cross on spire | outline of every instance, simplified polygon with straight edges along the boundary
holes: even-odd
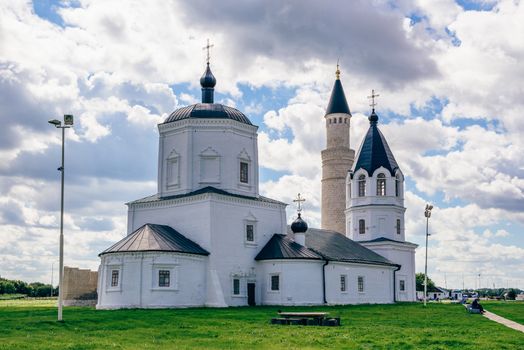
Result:
[[[372,108],[373,113],[375,110],[375,106],[378,104],[375,102],[375,98],[380,96],[379,94],[375,94],[375,90],[373,88],[372,90],[372,94],[366,98],[371,99],[371,103],[370,105]]]
[[[339,62],[339,59],[337,59],[337,66],[336,75],[336,79],[339,80],[340,78]]]
[[[207,60],[206,58],[207,64],[209,64],[210,60],[210,48],[214,47],[214,44],[210,44],[210,42],[208,38],[207,41],[207,45],[201,49],[206,50],[207,50]]]
[[[301,203],[306,201],[303,197],[302,199],[300,193],[298,193],[297,198],[292,201],[296,203],[297,203],[297,212],[300,214],[302,210]]]

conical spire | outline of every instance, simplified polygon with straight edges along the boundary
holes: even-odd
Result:
[[[336,78],[335,83],[333,87],[330,99],[328,106],[326,110],[326,115],[334,113],[342,113],[351,115],[350,111],[345,95],[340,79],[340,71],[337,63]]]

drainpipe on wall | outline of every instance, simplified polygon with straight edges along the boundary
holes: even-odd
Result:
[[[325,262],[323,266],[323,299],[323,303],[326,304],[327,304],[326,295],[326,289],[325,272],[325,267],[329,264],[329,260],[325,260]]]
[[[401,265],[396,265],[397,267],[393,272],[393,295],[395,304],[397,302],[396,297],[396,272],[400,270],[401,269]]]

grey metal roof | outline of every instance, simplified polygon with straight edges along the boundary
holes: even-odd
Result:
[[[230,193],[224,190],[219,189],[211,186],[209,186],[184,194],[161,197],[157,194],[146,197],[127,203],[128,204],[136,204],[149,203],[168,200],[176,199],[194,196],[206,193],[213,193],[228,196],[245,199],[259,201],[268,203],[281,204],[286,205],[285,203],[278,201],[262,196],[254,197]]]
[[[254,259],[256,260],[289,259],[321,259],[335,261],[382,265],[397,266],[398,265],[356,242],[337,232],[328,230],[316,229],[309,229],[306,233],[306,247],[292,241],[288,236],[280,234],[275,234]],[[293,233],[288,226],[288,234]]]
[[[351,114],[349,108],[345,95],[340,79],[336,79],[332,91],[328,106],[326,110],[326,115],[334,113],[340,113]]]
[[[356,162],[355,162],[352,170],[353,174],[361,168],[365,169],[370,177],[373,173],[373,172],[382,166],[388,170],[393,177],[396,171],[399,167],[385,138],[377,126],[377,121],[378,117],[373,113],[370,117],[370,126],[361,146],[358,153]],[[371,118],[376,116],[376,119]]]
[[[325,257],[328,260],[362,263],[386,265],[397,265],[380,255],[358,243],[348,238],[344,235],[335,231],[319,229],[308,229],[306,236],[306,246]]]
[[[274,234],[272,237],[255,258],[255,260],[291,259],[307,259],[322,260],[321,256],[301,245],[293,241],[285,235],[281,234]]]
[[[169,226],[153,224],[145,224],[135,231],[109,248],[100,253],[99,256],[112,253],[129,252],[161,251],[185,253],[201,255],[209,255],[209,253],[196,243],[190,240]]]
[[[212,103],[199,103],[184,107],[183,107],[172,112],[164,122],[164,124],[185,119],[193,118],[208,119],[231,119],[245,124],[252,125],[249,119],[243,113],[236,109],[225,105]]]

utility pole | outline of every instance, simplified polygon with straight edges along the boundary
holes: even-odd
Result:
[[[426,224],[426,244],[425,265],[424,286],[424,307],[426,307],[427,301],[427,268],[428,248],[429,225],[429,219],[431,216],[431,211],[433,208],[433,206],[429,204],[426,204],[425,210]]]
[[[58,321],[62,321],[63,297],[63,282],[64,262],[63,264],[64,256],[64,237],[63,233],[64,213],[64,182],[65,170],[64,166],[65,152],[65,129],[72,127],[73,123],[73,115],[64,115],[64,125],[62,125],[62,122],[56,119],[48,121],[49,123],[62,130],[62,142],[61,165],[58,169],[61,173],[61,202],[60,225],[59,250],[59,285],[58,308]]]

